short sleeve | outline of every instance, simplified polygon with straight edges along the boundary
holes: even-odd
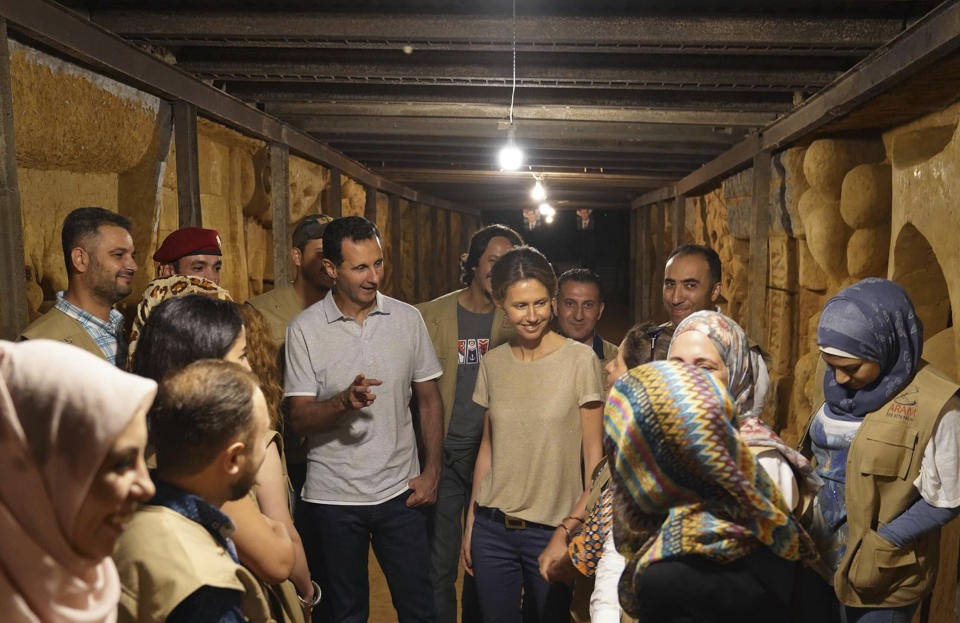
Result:
[[[313,367],[306,341],[299,324],[292,323],[287,327],[285,348],[284,393],[285,397],[296,396],[315,396],[318,390],[316,378],[316,372]]]
[[[938,422],[925,449],[922,460],[920,474],[914,484],[923,498],[932,506],[943,508],[952,508],[960,506],[960,397],[955,395],[945,404]]]
[[[487,366],[487,359],[485,356],[481,361],[478,372],[473,395],[473,402],[485,408],[489,408],[489,399],[486,368]]]
[[[591,351],[580,356],[576,362],[575,376],[577,395],[577,404],[581,407],[591,402],[604,401],[605,398],[599,359]]]
[[[758,464],[762,467],[777,487],[790,510],[794,510],[799,502],[799,491],[797,481],[790,464],[786,459],[776,448],[758,447],[752,446],[748,448],[753,452]]]
[[[415,311],[416,319],[413,344],[414,350],[413,382],[422,382],[438,378],[442,373],[442,369],[423,319],[419,311]]]

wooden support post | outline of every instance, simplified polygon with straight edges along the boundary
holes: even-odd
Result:
[[[654,285],[661,281],[655,277],[663,275],[667,255],[671,249],[666,249],[667,243],[665,225],[667,210],[667,203],[660,203],[655,207],[656,215],[655,253],[654,260],[650,275],[651,281],[651,301],[650,318],[658,318],[664,315],[663,306],[663,290]]]
[[[671,215],[672,226],[672,245],[671,250],[683,244],[685,227],[685,217],[686,199],[685,195],[679,194],[673,200]]]
[[[428,213],[429,230],[432,234],[431,251],[432,257],[425,257],[421,267],[429,273],[429,290],[425,300],[431,300],[440,295],[443,288],[443,282],[444,276],[441,271],[442,263],[441,259],[446,250],[440,247],[440,242],[447,237],[442,235],[442,230],[440,214],[441,210],[434,206],[429,206]]]
[[[364,218],[376,224],[377,200],[377,190],[374,186],[366,185],[365,188],[365,201]]]
[[[766,311],[769,253],[768,247],[770,220],[770,191],[772,160],[771,151],[762,151],[753,158],[753,189],[750,240],[750,253],[748,271],[748,294],[746,304],[746,327],[748,336],[762,347],[766,347]]]
[[[0,232],[0,289],[3,293],[0,309],[0,338],[13,341],[28,324],[28,303],[26,293],[26,280],[23,240],[23,234],[14,139],[13,115],[9,51],[7,37],[6,20],[0,19],[0,119]]]
[[[423,239],[423,224],[426,220],[425,211],[425,207],[418,202],[410,202],[410,207],[415,211],[414,244],[414,257],[408,259],[414,263],[414,286],[413,301],[418,303],[427,300],[428,278],[423,268],[425,261],[425,243]]]
[[[290,254],[291,244],[290,217],[289,170],[289,146],[273,143],[268,146],[271,177],[271,193],[273,248],[273,269],[274,287],[282,287],[292,282],[293,278]]]
[[[174,125],[176,152],[177,185],[179,212],[179,227],[202,227],[202,215],[200,199],[199,178],[197,121],[196,106],[182,101],[175,101],[174,106]]]
[[[322,206],[324,213],[334,218],[340,218],[342,215],[341,192],[341,171],[337,168],[330,168],[330,180],[329,184],[324,191]]]
[[[403,288],[403,274],[402,239],[402,218],[400,206],[400,198],[395,195],[389,195],[389,203],[388,218],[391,222],[391,253],[392,275],[391,292],[392,296],[401,300],[408,301]]]
[[[637,280],[639,292],[639,307],[635,318],[637,322],[649,319],[650,312],[651,251],[650,212],[653,206],[643,206],[638,208],[637,223],[638,253],[639,257],[638,266],[639,274]]]
[[[638,254],[638,210],[630,207],[629,216],[629,253],[628,276],[628,288],[629,314],[631,319],[636,323],[639,312],[639,297],[640,291],[637,277],[639,273],[638,266],[639,257]]]

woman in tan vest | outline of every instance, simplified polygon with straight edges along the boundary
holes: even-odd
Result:
[[[956,466],[960,451],[960,402],[956,395],[958,386],[922,360],[923,328],[903,287],[884,279],[866,279],[839,292],[825,304],[816,338],[828,369],[823,380],[824,403],[812,417],[807,434],[818,474],[827,482],[814,499],[811,530],[821,555],[821,574],[831,583],[839,602],[839,621],[908,623],[920,602],[933,590],[937,570],[940,526],[960,513],[960,475]]]

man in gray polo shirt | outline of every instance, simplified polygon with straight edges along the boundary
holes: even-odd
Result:
[[[295,433],[308,438],[307,477],[301,494],[319,551],[310,564],[325,594],[320,606],[329,621],[366,622],[369,612],[367,553],[370,543],[389,584],[400,623],[434,621],[434,607],[429,575],[427,520],[422,507],[434,503],[440,474],[443,439],[442,406],[436,380],[442,371],[422,319],[415,308],[378,292],[384,261],[376,226],[361,217],[346,217],[332,221],[323,233],[324,267],[336,283],[331,294],[298,315],[288,327],[286,341],[285,395],[290,401],[290,423]],[[418,401],[424,465],[421,473],[409,402],[414,393]]]

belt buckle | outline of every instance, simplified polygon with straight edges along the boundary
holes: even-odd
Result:
[[[506,529],[515,530],[522,530],[526,528],[526,521],[520,518],[504,515],[504,523]]]

